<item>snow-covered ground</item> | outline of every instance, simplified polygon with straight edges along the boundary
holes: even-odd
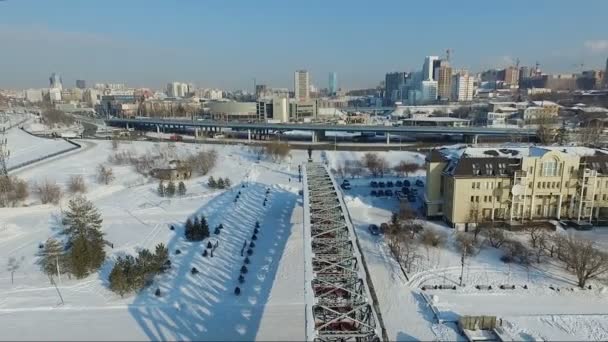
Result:
[[[86,195],[101,211],[105,236],[115,247],[106,249],[108,260],[99,272],[81,280],[70,279],[64,275],[56,290],[40,270],[37,253],[39,243],[59,233],[61,209],[66,207],[68,196],[58,206],[41,205],[34,195],[26,201],[27,207],[0,209],[0,294],[0,321],[3,328],[2,340],[190,340],[194,339],[217,340],[301,340],[305,338],[303,235],[303,213],[296,167],[307,159],[307,151],[292,151],[292,156],[281,163],[259,160],[245,145],[232,146],[142,142],[121,143],[118,149],[140,154],[156,154],[162,150],[174,150],[179,154],[215,149],[219,156],[217,166],[206,176],[193,178],[185,182],[188,192],[185,197],[161,198],[156,192],[158,183],[135,172],[131,166],[112,166],[116,178],[109,186],[96,183],[96,167],[102,163],[108,165],[108,158],[113,152],[110,141],[80,140],[84,148],[14,171],[15,175],[30,182],[53,181],[65,189],[70,176],[82,175],[88,188]],[[137,295],[121,298],[107,289],[107,278],[116,257],[143,248],[152,248],[161,242],[168,246],[173,266],[170,272],[156,278],[154,284]],[[193,244],[184,240],[182,224],[189,216],[202,214],[206,216],[212,229],[221,222],[225,228],[211,239],[220,243],[213,258],[201,256],[204,244]],[[255,222],[259,220],[261,228],[240,297],[233,293],[243,261],[239,250],[251,237]],[[213,190],[206,186],[209,176],[230,178],[234,187],[229,190]],[[323,154],[323,159],[332,164],[353,156],[331,151]],[[20,265],[14,276],[14,285],[6,268],[9,258],[16,258]],[[13,139],[16,150],[26,151],[31,141]],[[391,152],[390,157],[399,160],[410,155]],[[262,205],[267,188],[271,189],[266,206]],[[158,287],[162,292],[160,299],[153,294]],[[189,273],[195,267],[201,272],[194,276]],[[236,204],[233,199],[240,190],[241,195]],[[313,158],[321,158],[321,153],[315,150]],[[66,304],[60,305],[59,292]],[[171,231],[169,225],[175,225],[178,229]],[[183,252],[176,256],[176,248]]]
[[[20,164],[30,161],[58,152],[68,150],[74,148],[74,145],[62,139],[52,139],[40,138],[29,134],[16,127],[7,131],[4,136],[7,141],[7,147],[10,152],[10,156],[7,165],[9,169]]]
[[[367,229],[369,224],[378,224],[389,221],[392,212],[398,209],[398,199],[370,197],[370,178],[351,181],[352,189],[343,192],[369,267],[373,283],[379,298],[380,306],[390,340],[462,340],[454,323],[460,315],[495,315],[503,319],[505,330],[516,340],[605,340],[608,335],[608,289],[598,282],[593,282],[593,290],[577,290],[574,276],[566,271],[556,261],[547,260],[541,264],[533,264],[530,268],[500,262],[500,250],[488,246],[483,248],[479,254],[466,259],[463,274],[464,287],[460,287],[456,290],[421,290],[421,285],[458,285],[461,269],[461,255],[452,244],[455,232],[443,224],[421,221],[426,229],[435,229],[446,234],[448,242],[441,248],[418,248],[418,258],[406,278],[402,270],[392,257],[388,247],[382,236],[372,236]],[[575,234],[595,239],[602,247],[607,244],[605,231],[575,232]],[[439,317],[434,314],[422,295],[436,296],[435,306]],[[500,290],[499,285],[516,284],[516,290]],[[492,285],[493,290],[477,290],[474,285]],[[527,237],[520,234],[513,237],[522,240]],[[560,288],[559,292],[551,290],[550,286]],[[414,209],[420,207],[418,202],[413,204]]]

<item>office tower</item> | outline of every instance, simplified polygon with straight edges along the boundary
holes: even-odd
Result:
[[[295,98],[298,100],[302,100],[304,101],[310,99],[310,82],[309,73],[305,70],[299,70],[294,73],[294,88]]]
[[[442,60],[439,67],[435,71],[435,76],[438,84],[437,93],[439,100],[449,100],[451,96],[452,88],[452,69],[448,62],[444,60]]]
[[[436,101],[437,99],[438,82],[433,80],[425,80],[421,82],[421,101],[427,103]]]
[[[57,73],[52,73],[50,79],[49,77],[50,84],[50,88],[56,88],[60,90],[62,90],[62,81],[61,76]]]
[[[86,88],[86,84],[85,80],[76,80],[76,87],[79,89],[84,89]]]
[[[328,90],[330,95],[334,95],[337,93],[338,89],[337,73],[335,72],[330,72],[329,75],[329,83]]]
[[[426,56],[425,59],[423,67],[423,80],[434,80],[434,69],[439,66],[439,58],[436,56]]]
[[[408,77],[407,73],[403,72],[394,72],[385,74],[385,91],[384,102],[388,105],[392,105],[396,101],[401,101],[407,96],[401,92],[405,84]]]

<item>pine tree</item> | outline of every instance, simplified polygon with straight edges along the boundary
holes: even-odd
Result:
[[[193,236],[192,240],[194,241],[198,241],[203,240],[200,238],[201,232],[201,222],[198,216],[196,217],[195,218],[193,224],[193,232],[192,236]]]
[[[122,297],[129,292],[130,288],[127,278],[124,271],[124,259],[119,256],[109,276],[109,286],[110,290],[118,294]]]
[[[221,178],[219,178],[217,182],[217,188],[220,189],[224,189],[225,187],[225,183],[223,179]]]
[[[64,223],[67,226],[62,233],[69,235],[71,239],[77,236],[91,237],[91,235],[96,236],[101,234],[101,225],[103,221],[98,211],[90,201],[83,197],[79,196],[69,201],[68,210],[65,214]]]
[[[186,193],[186,189],[185,185],[181,180],[178,185],[178,189],[177,191],[179,196],[184,196]]]
[[[168,250],[165,246],[164,244],[160,243],[156,246],[154,256],[156,273],[160,273],[164,272],[166,268],[166,264],[169,259],[169,254]]]
[[[66,259],[69,266],[69,271],[79,278],[85,277],[89,274],[98,270],[105,260],[104,242],[103,235],[101,228],[102,219],[99,213],[92,203],[83,197],[77,197],[69,201],[69,208],[65,215],[64,220],[66,227],[63,232],[68,235],[70,247]]]
[[[230,188],[231,186],[231,182],[229,178],[227,176],[224,180],[224,184],[226,188]]]
[[[214,178],[212,177],[214,176],[210,176],[208,180],[208,187],[213,189],[217,187],[217,184]]]
[[[176,191],[175,183],[172,181],[170,181],[167,186],[166,191],[165,191],[167,196],[169,197],[173,197],[175,195]]]
[[[209,227],[206,218],[203,216],[201,216],[201,224],[200,226],[201,236],[200,240],[202,240],[209,237],[210,235]]]
[[[41,253],[42,257],[41,261],[41,265],[44,272],[46,274],[50,277],[58,276],[58,272],[60,273],[64,271],[65,260],[64,257],[63,248],[59,242],[56,239],[50,238],[45,242],[43,249]]]
[[[193,231],[194,226],[191,219],[189,218],[188,218],[185,224],[185,236],[187,240],[192,240],[193,238]]]
[[[164,197],[165,195],[165,189],[164,182],[161,180],[159,183],[157,191],[159,195],[159,196]]]

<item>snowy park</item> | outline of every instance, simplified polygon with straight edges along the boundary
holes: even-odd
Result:
[[[229,146],[166,142],[85,140],[77,140],[82,148],[15,170],[9,174],[30,184],[30,195],[19,205],[0,209],[0,317],[4,340],[221,340],[306,340],[305,251],[304,223],[306,219],[297,166],[307,163],[307,151],[291,150],[285,157],[264,156],[259,148],[243,145]],[[376,152],[392,169],[402,163],[418,166],[403,174],[391,171],[375,177],[365,171],[353,170],[353,166],[366,158],[366,152],[336,151],[312,151],[313,159],[328,166],[339,185],[345,178],[350,184],[338,191],[343,198],[367,265],[389,340],[466,340],[457,327],[458,317],[465,315],[495,315],[501,318],[504,334],[514,340],[604,340],[608,339],[607,299],[604,284],[599,280],[591,281],[592,289],[577,289],[575,277],[552,258],[526,266],[501,261],[502,251],[486,244],[463,262],[456,244],[457,232],[440,222],[425,221],[420,214],[425,188],[424,154],[404,151]],[[41,249],[49,238],[62,239],[71,199],[84,195],[100,213],[106,256],[100,268],[80,279],[64,271],[43,273]],[[440,246],[417,245],[413,261],[405,267],[394,259],[387,234],[372,233],[368,226],[389,222],[403,201],[419,216],[415,219],[424,231],[433,231],[443,237]],[[160,243],[167,247],[169,266],[149,280],[141,289],[120,294],[112,290],[111,274],[118,262],[145,249],[153,251]],[[170,160],[214,153],[218,158],[207,172],[182,179],[184,192],[170,197],[161,182],[138,169],[142,165],[122,160],[146,160],[153,168]],[[14,128],[6,132],[15,159],[24,162],[71,145],[64,140],[38,138]],[[394,194],[380,196],[371,181],[396,184],[411,184],[410,196],[400,199]],[[51,184],[62,190],[61,198],[44,204],[38,193],[39,184]],[[189,223],[204,217],[208,231],[202,240],[192,241],[188,236]],[[600,230],[575,233],[595,240],[605,248],[608,237]],[[71,190],[77,178],[85,188],[77,195]],[[527,232],[515,232],[509,238],[527,241]],[[111,171],[111,177],[100,178],[100,164]],[[227,186],[216,187],[216,179],[228,179]],[[562,229],[555,234],[573,234]]]

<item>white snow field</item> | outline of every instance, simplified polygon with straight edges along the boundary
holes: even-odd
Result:
[[[487,246],[479,254],[466,259],[463,276],[465,286],[456,290],[421,290],[421,285],[458,285],[461,268],[460,253],[451,245],[455,232],[450,228],[434,222],[420,221],[427,228],[441,230],[447,234],[449,240],[444,248],[419,247],[417,260],[406,278],[402,270],[392,257],[383,237],[371,235],[367,228],[370,223],[379,224],[390,220],[391,212],[398,210],[397,198],[379,198],[370,196],[369,178],[351,180],[352,190],[342,190],[365,256],[379,300],[383,318],[391,340],[465,340],[464,336],[458,334],[455,322],[460,315],[495,315],[503,319],[505,331],[515,340],[606,340],[608,333],[608,290],[602,282],[592,281],[593,290],[577,290],[574,276],[564,271],[562,266],[551,260],[546,260],[541,264],[534,264],[529,268],[500,262],[500,250]],[[606,233],[601,230],[575,233],[593,239],[601,246],[606,246]],[[437,318],[422,295],[436,296]],[[510,284],[518,286],[515,290],[500,290],[498,286]],[[477,290],[474,285],[492,285],[493,290]],[[523,240],[527,237],[521,233],[515,237]],[[548,286],[559,288],[559,292],[552,290]],[[417,208],[420,202],[416,201],[412,207]],[[559,231],[564,235],[571,232]]]
[[[64,189],[70,176],[82,175],[87,185],[87,198],[93,201],[102,213],[104,237],[114,245],[106,248],[107,260],[99,272],[81,280],[71,279],[63,274],[56,290],[39,268],[38,244],[60,233],[60,213],[67,206],[68,194],[58,206],[42,205],[33,195],[26,202],[27,207],[0,209],[0,310],[1,340],[303,340],[305,336],[304,271],[303,248],[303,213],[296,166],[307,159],[306,151],[292,151],[292,157],[281,163],[258,161],[246,146],[228,146],[137,142],[120,144],[119,150],[150,153],[173,148],[178,154],[213,149],[219,153],[217,166],[207,175],[185,181],[188,191],[185,197],[163,198],[156,193],[158,182],[135,172],[131,166],[112,166],[116,178],[109,186],[96,183],[96,167],[113,153],[110,141],[79,140],[84,148],[14,171],[15,175],[32,183],[47,180],[56,182]],[[166,274],[156,277],[153,285],[134,295],[121,297],[108,290],[107,278],[116,257],[143,248],[152,248],[161,242],[168,246],[173,267]],[[184,239],[183,224],[189,216],[206,215],[212,233],[210,241],[220,243],[213,257],[202,257],[206,243],[191,243]],[[239,285],[237,280],[244,258],[240,254],[243,243],[249,244],[256,220],[261,226],[244,284]],[[234,187],[228,190],[213,190],[206,186],[209,176],[230,178]],[[19,261],[19,267],[14,274],[14,285],[6,266],[10,257]],[[346,158],[339,151],[323,154],[329,164]],[[218,236],[213,233],[214,227],[221,223],[225,226]],[[242,293],[237,297],[233,291],[238,284]],[[404,152],[393,157],[405,158],[411,155]],[[191,275],[191,267],[196,267],[200,273]],[[161,298],[153,295],[160,288]],[[234,200],[240,190],[241,194],[236,204]],[[270,189],[265,207],[266,189]]]
[[[15,127],[8,130],[4,136],[7,141],[7,147],[10,152],[10,156],[8,160],[7,167],[10,168],[57,152],[66,151],[75,147],[73,145],[62,139],[51,139],[36,137]]]

